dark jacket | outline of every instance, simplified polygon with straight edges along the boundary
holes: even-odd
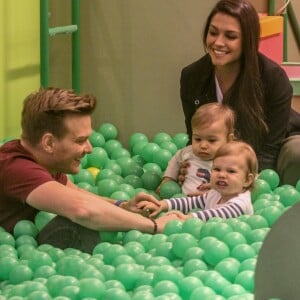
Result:
[[[260,169],[271,168],[276,169],[276,161],[282,142],[287,135],[289,130],[299,133],[299,128],[292,127],[292,122],[289,126],[289,119],[293,120],[293,124],[297,124],[296,118],[300,121],[299,114],[291,111],[291,102],[293,91],[288,77],[283,69],[277,64],[262,54],[259,54],[259,64],[264,91],[265,99],[265,108],[266,123],[269,129],[269,132],[262,144],[259,153],[257,153]],[[185,122],[188,134],[191,139],[191,118],[198,106],[208,103],[217,101],[214,68],[211,62],[210,56],[207,54],[195,62],[189,65],[182,70],[180,82],[180,90],[182,105],[185,117]]]

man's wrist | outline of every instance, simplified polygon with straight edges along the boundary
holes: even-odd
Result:
[[[128,201],[125,200],[118,200],[114,202],[114,205],[119,207],[123,207],[124,203]]]
[[[151,220],[153,224],[153,231],[150,233],[156,234],[158,231],[158,226],[156,220],[152,218],[149,218],[149,220]]]

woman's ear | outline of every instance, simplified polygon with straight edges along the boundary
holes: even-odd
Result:
[[[52,134],[50,133],[45,133],[42,137],[41,143],[42,147],[47,153],[52,154],[53,152],[54,142],[54,138]]]
[[[229,133],[228,136],[227,140],[228,138],[228,142],[230,142],[234,140],[235,140],[235,136],[234,133]]]

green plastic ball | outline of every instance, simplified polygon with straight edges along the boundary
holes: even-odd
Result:
[[[111,159],[113,160],[117,160],[124,157],[126,158],[130,158],[131,156],[130,152],[127,149],[123,148],[116,148],[118,149],[114,149],[111,154]]]
[[[130,300],[131,298],[127,292],[124,289],[116,287],[114,288],[107,289],[103,298],[103,300],[108,300],[112,299],[117,300]]]
[[[254,187],[251,193],[252,202],[256,202],[255,201],[258,197],[260,194],[271,193],[271,188],[268,182],[262,179],[259,179],[259,178],[255,180]]]
[[[215,267],[215,270],[221,274],[224,278],[231,282],[234,282],[235,279],[238,273],[239,273],[240,263],[237,259],[230,257],[228,257],[219,262]]]
[[[168,199],[173,197],[173,195],[180,193],[181,193],[181,188],[177,182],[170,180],[163,183],[160,188],[160,196],[164,199]]]
[[[243,271],[238,274],[235,279],[235,284],[238,284],[245,288],[247,291],[252,292],[254,291],[254,271],[250,271],[251,270],[247,271]]]
[[[9,274],[12,269],[18,264],[18,262],[17,258],[9,256],[5,257],[1,257],[0,260],[0,280],[3,281],[8,280],[9,278]]]
[[[161,180],[162,179],[160,175],[155,172],[151,171],[146,171],[141,177],[143,183],[143,187],[148,190],[155,190],[158,186],[160,184]]]
[[[234,296],[238,295],[238,296],[242,295],[247,292],[246,291],[241,285],[237,284],[233,284],[226,286],[222,291],[222,296],[223,296],[227,299],[228,299],[232,296]]]
[[[216,294],[213,289],[210,288],[205,286],[201,286],[197,288],[191,293],[190,300],[208,299],[210,297],[216,297]]]
[[[163,280],[168,280],[173,282],[176,284],[178,284],[183,277],[182,273],[180,272],[174,267],[170,265],[161,265],[156,268],[153,273],[153,282],[154,286],[157,282],[159,282]]]
[[[172,138],[168,133],[164,132],[160,132],[156,134],[155,135],[153,138],[153,142],[159,145],[164,142],[168,142],[172,141]]]
[[[264,217],[260,215],[252,215],[247,217],[246,223],[249,224],[252,229],[264,228],[268,228],[269,227],[268,223]]]
[[[246,244],[238,244],[240,245],[236,245],[231,251],[231,256],[241,262],[247,259],[252,258],[256,255],[256,253],[255,251],[250,245]]]
[[[173,293],[179,294],[179,290],[176,284],[173,282],[169,280],[163,280],[161,281],[156,283],[153,289],[153,294],[156,296],[162,295],[170,292]]]
[[[280,180],[279,176],[277,172],[271,169],[265,169],[261,171],[258,177],[260,179],[262,179],[266,181],[270,186],[273,191],[276,187],[278,187]]]
[[[182,258],[187,250],[189,248],[197,246],[197,241],[194,236],[188,233],[181,233],[174,239],[173,244],[173,251],[174,253],[177,257]]]
[[[92,185],[94,185],[95,180],[92,174],[86,169],[80,169],[78,173],[77,174],[73,174],[74,183],[77,184],[80,182],[86,182]]]
[[[200,259],[202,260],[204,252],[205,251],[201,248],[197,246],[195,247],[190,247],[184,254],[182,259],[183,263],[191,259]]]
[[[233,231],[231,226],[225,222],[220,222],[218,225],[213,227],[210,231],[210,235],[215,237],[221,240],[226,234]]]
[[[116,191],[118,187],[118,184],[115,180],[111,179],[104,179],[97,182],[97,184],[98,194],[103,196],[108,197],[114,192]]]
[[[113,139],[116,139],[118,135],[118,131],[116,127],[113,124],[109,123],[104,123],[99,127],[98,132],[100,132],[102,134],[106,141]]]
[[[44,266],[52,266],[53,262],[51,257],[47,253],[39,251],[35,251],[35,253],[28,261],[28,266],[32,269],[30,270],[36,271],[39,267]]]
[[[293,205],[300,201],[300,192],[298,192],[296,188],[292,187],[285,187],[287,188],[283,188],[278,194],[280,197],[280,202],[286,207],[292,206]]]
[[[89,298],[89,297],[97,299],[101,299],[104,296],[106,288],[105,287],[104,283],[98,279],[94,278],[84,278],[79,281],[79,295],[80,299]]]
[[[104,145],[103,146],[103,147],[110,158],[112,157],[112,154],[113,152],[123,148],[123,147],[120,141],[119,141],[115,139],[111,139],[111,140],[106,141]]]
[[[131,175],[126,176],[124,179],[125,179],[125,183],[129,184],[131,186],[135,189],[137,188],[141,188],[143,187],[143,183],[141,178],[139,176],[131,174]],[[134,194],[136,194],[135,192]]]
[[[171,152],[172,155],[176,155],[175,154],[178,150],[178,149],[175,143],[171,141],[164,141],[166,142],[162,142],[160,145],[161,148],[164,149],[165,149]]]
[[[194,271],[199,270],[203,270],[207,271],[208,270],[208,266],[207,265],[202,259],[193,258],[185,262],[183,267],[183,271],[182,271],[185,276],[187,276],[191,275]]]
[[[39,211],[35,217],[34,222],[36,226],[39,231],[46,225],[56,216],[55,214],[43,211]]]
[[[129,141],[129,145],[131,150],[134,146],[136,144],[140,142],[144,142],[148,143],[148,137],[143,133],[135,132],[137,133],[133,133],[130,137]]]
[[[228,247],[224,242],[217,240],[213,242],[211,242],[203,247],[204,251],[203,259],[210,265],[212,266],[216,266],[220,261],[226,258],[230,255],[230,251]]]
[[[182,231],[183,233],[187,233],[192,234],[195,238],[199,238],[200,232],[204,224],[204,223],[201,219],[195,218],[190,218],[183,222],[182,227]]]
[[[244,235],[239,232],[233,231],[225,234],[221,239],[229,248],[229,249],[233,249],[236,245],[243,244],[245,244],[247,241]]]
[[[142,155],[143,149],[148,143],[148,141],[142,141],[144,140],[136,142],[134,145],[133,145],[131,150],[133,155]]]
[[[121,191],[117,190],[118,191],[114,191],[110,196],[111,199],[118,200],[122,199],[123,200],[130,200],[131,198],[131,196],[126,192],[125,191]]]
[[[105,143],[105,139],[103,135],[102,134],[98,132],[93,130],[91,136],[90,134],[89,140],[93,148],[94,147],[103,147]]]
[[[0,245],[4,245],[2,244],[8,245],[15,246],[16,241],[15,240],[14,236],[8,232],[4,231],[2,232],[0,232]]]
[[[163,173],[161,168],[158,164],[150,162],[149,163],[145,163],[143,166],[144,171],[151,171],[155,172],[160,175],[162,175],[162,173]]]
[[[87,154],[87,156],[88,164],[87,162],[88,167],[95,167],[101,169],[103,168],[105,164],[108,159],[108,155],[104,148],[100,147],[94,147],[91,153]]]
[[[144,172],[143,167],[140,166],[137,162],[133,161],[132,161],[125,167],[127,168],[122,168],[122,176],[125,177],[129,175],[134,175],[140,177],[141,177]]]
[[[104,169],[108,169],[112,171],[116,174],[120,175],[122,174],[122,170],[119,164],[114,160],[112,160],[108,159],[105,164]]]
[[[153,159],[152,161],[160,166],[162,170],[165,170],[168,165],[169,160],[171,159],[173,155],[172,154],[169,150],[163,149],[160,148],[160,149],[153,154]]]
[[[160,147],[155,143],[151,143],[146,144],[143,148],[140,154],[146,163],[147,162],[154,162],[153,157],[154,159],[154,154],[160,150]]]
[[[11,284],[18,284],[23,282],[32,280],[33,276],[33,272],[30,268],[30,267],[24,264],[18,264],[14,265],[9,273],[9,277],[8,279]]]
[[[172,139],[174,143],[177,147],[179,149],[180,149],[186,146],[189,140],[188,135],[185,133],[178,133],[174,135]]]
[[[127,242],[127,244],[123,246],[128,254],[129,255],[134,258],[138,255],[142,253],[145,253],[145,249],[144,249],[143,245],[136,241],[129,241],[131,242]]]
[[[22,235],[29,235],[33,237],[36,237],[38,233],[38,230],[36,226],[32,221],[28,220],[20,220],[22,221],[18,221],[14,227],[13,232],[14,237],[17,238]]]
[[[141,269],[138,265],[132,264],[120,264],[122,265],[118,265],[115,269],[114,278],[122,283],[127,291],[132,290],[135,286],[136,283],[139,278],[139,275],[141,271]]]
[[[268,223],[269,227],[272,227],[273,225],[282,214],[283,213],[283,209],[280,208],[275,206],[270,206],[262,209],[261,214],[265,219]]]
[[[182,232],[183,222],[182,222],[178,220],[171,220],[165,225],[164,230],[164,234],[168,236],[169,236],[176,233],[180,233]]]

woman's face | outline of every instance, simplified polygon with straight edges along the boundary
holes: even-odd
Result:
[[[240,24],[238,20],[229,15],[222,13],[217,13],[211,20],[209,28],[206,39],[206,47],[209,54],[212,60],[213,65],[217,66],[228,66],[234,64],[239,64],[242,51],[242,37]]]

